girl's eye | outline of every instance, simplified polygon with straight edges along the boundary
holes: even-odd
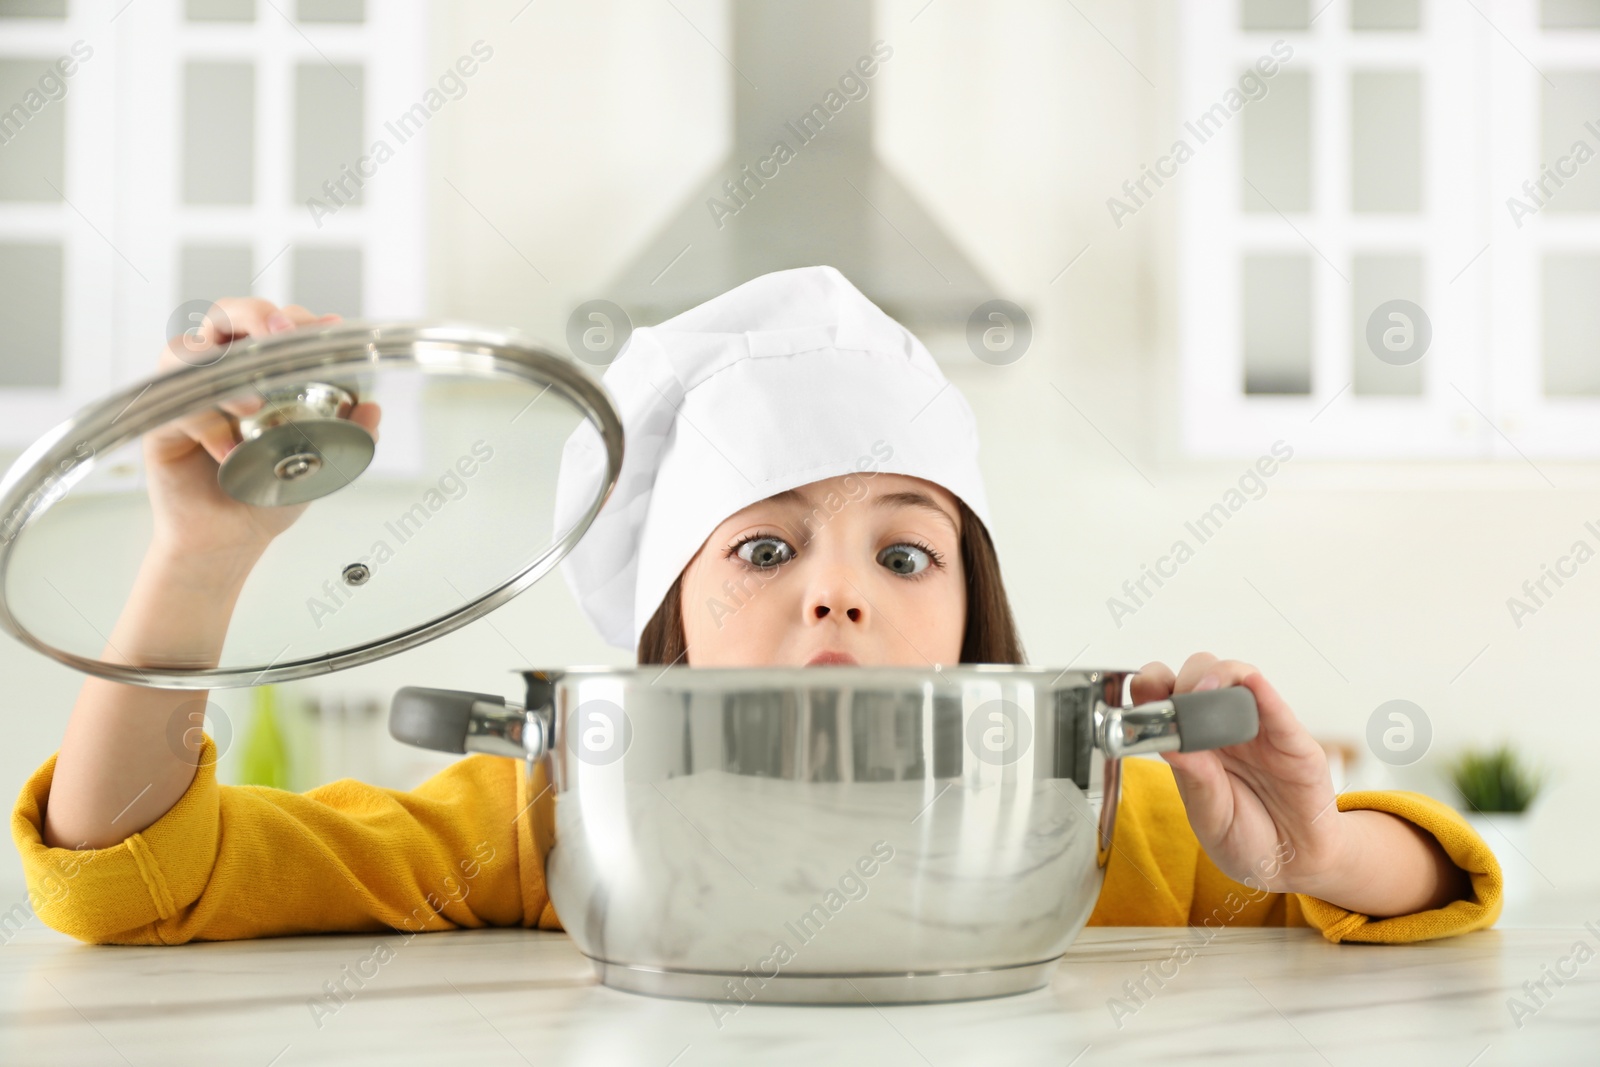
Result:
[[[939,562],[937,555],[930,549],[910,543],[892,545],[879,554],[877,561],[896,573],[914,577]]]
[[[774,537],[753,537],[742,542],[736,546],[736,552],[743,561],[758,568],[767,569],[779,566],[793,559],[795,550],[784,541]]]

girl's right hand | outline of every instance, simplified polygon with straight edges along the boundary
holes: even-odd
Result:
[[[195,414],[148,432],[142,441],[154,523],[153,547],[191,560],[206,558],[251,566],[274,537],[292,525],[309,504],[269,507],[244,504],[227,494],[218,483],[218,466],[237,444],[234,428],[223,410],[236,417],[249,415],[263,407],[264,400],[258,395],[232,398],[209,411]],[[280,309],[267,300],[255,298],[221,298],[207,312],[197,338],[186,333],[170,339],[159,360],[157,369],[166,371],[193,364],[200,350],[239,338],[338,321],[338,314],[315,316],[296,304]],[[360,402],[351,411],[350,418],[376,437],[381,411],[376,403]]]

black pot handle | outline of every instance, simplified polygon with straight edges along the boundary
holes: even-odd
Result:
[[[392,700],[389,721],[390,736],[406,744],[439,751],[459,753],[478,752],[517,758],[537,759],[544,753],[547,741],[543,719],[498,696],[473,692],[406,686],[397,691]]]
[[[1253,692],[1243,685],[1175,695],[1170,698],[1127,707],[1101,706],[1096,741],[1107,757],[1113,759],[1135,754],[1170,751],[1190,752],[1220,748],[1253,740],[1259,731],[1259,712]]]

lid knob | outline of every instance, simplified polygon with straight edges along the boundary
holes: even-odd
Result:
[[[349,484],[367,468],[375,452],[375,441],[366,429],[348,418],[357,401],[351,392],[336,385],[312,381],[299,388],[263,394],[264,404],[256,413],[236,419],[241,442],[226,456],[218,471],[219,484],[229,495],[246,504],[271,507],[300,504],[326,496]]]

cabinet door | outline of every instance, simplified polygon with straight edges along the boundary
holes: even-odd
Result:
[[[221,296],[254,296],[354,318],[405,318],[426,315],[424,256],[427,125],[451,99],[438,91],[426,68],[426,6],[423,0],[309,0],[273,5],[246,0],[145,0],[125,6],[100,3],[55,4],[31,0],[29,17],[0,18],[0,108],[22,97],[58,55],[81,56],[73,73],[0,151],[0,313],[10,345],[0,357],[0,448],[23,447],[86,402],[151,375],[168,336],[196,323],[204,305]],[[376,469],[413,466],[420,449],[404,429],[416,420],[396,409]]]
[[[114,205],[114,176],[104,162],[114,138],[113,95],[117,59],[102,28],[81,3],[68,18],[65,3],[44,2],[7,6],[13,17],[0,18],[0,449],[20,449],[112,385],[113,290],[119,283],[143,284],[149,275],[121,247]]]
[[[1509,459],[1600,457],[1600,4],[1589,2],[1538,3],[1533,0],[1501,0],[1495,17],[1521,50],[1496,49],[1490,63],[1493,180],[1494,386],[1497,453]]]
[[[1178,284],[1184,442],[1194,456],[1256,455],[1281,437],[1301,455],[1345,458],[1468,457],[1488,454],[1493,427],[1473,409],[1488,410],[1489,269],[1483,257],[1488,238],[1482,67],[1491,32],[1468,4],[1243,0],[1238,4],[1179,4],[1180,91],[1171,145],[1153,169],[1180,185]]]

